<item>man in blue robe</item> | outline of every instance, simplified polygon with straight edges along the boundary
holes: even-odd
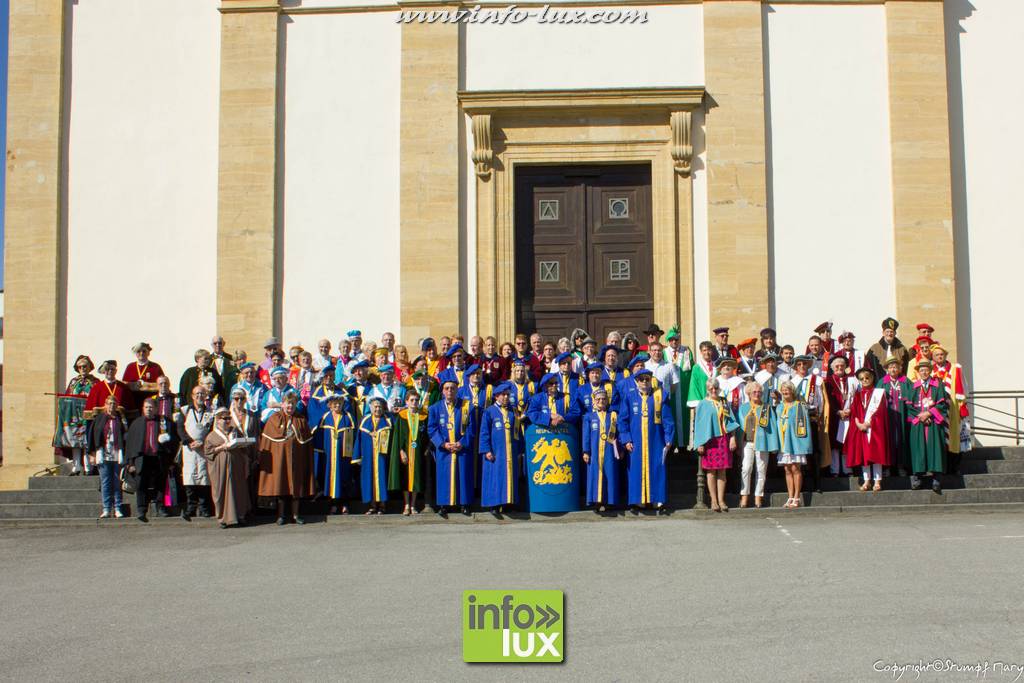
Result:
[[[365,359],[352,364],[350,368],[350,377],[348,382],[345,386],[348,394],[354,423],[358,425],[362,419],[370,411],[369,400],[372,391],[372,387],[367,378],[369,362]]]
[[[577,424],[580,416],[577,402],[570,397],[561,393],[559,373],[548,373],[542,378],[538,387],[538,393],[531,398],[527,412],[527,419],[532,424],[548,427],[554,427],[564,423]]]
[[[454,344],[445,354],[447,365],[438,375],[438,381],[442,383],[454,378],[460,388],[466,384],[466,372],[467,354],[461,344]]]
[[[603,380],[604,368],[599,362],[592,362],[586,368],[586,382],[580,386],[577,395],[581,413],[585,415],[593,409],[593,394],[601,390],[606,392],[610,410],[614,410],[617,396],[614,391],[614,383],[610,380]]]
[[[469,404],[457,398],[458,381],[453,376],[442,384],[442,400],[430,407],[428,418],[428,435],[435,448],[436,474],[436,512],[443,517],[447,517],[447,508],[461,505],[462,513],[469,516],[473,495],[472,447],[474,434],[476,430]]]
[[[635,381],[636,391],[625,392],[620,399],[619,428],[620,439],[628,453],[628,501],[634,514],[639,514],[639,507],[655,506],[659,514],[666,514],[664,505],[667,500],[667,480],[665,460],[674,438],[674,424],[670,403],[659,389],[652,387],[653,377],[650,370],[641,367],[632,376],[631,381]]]
[[[481,425],[484,411],[492,402],[493,386],[484,384],[482,369],[475,363],[465,369],[465,382],[458,391],[457,398],[469,404],[472,419],[474,424]],[[479,489],[481,474],[481,452],[478,448],[480,433],[479,429],[474,436],[472,449],[473,457],[473,474],[474,490]]]
[[[285,396],[289,394],[299,394],[288,383],[288,370],[279,366],[272,369],[270,373],[271,381],[271,387],[261,395],[260,412],[261,422],[265,424],[273,414],[279,410]],[[305,407],[301,400],[296,403],[296,414],[305,416]]]
[[[598,358],[603,365],[602,381],[611,381],[614,385],[629,374],[628,370],[620,369],[619,350],[615,345],[606,345],[601,348]]]
[[[579,388],[582,383],[580,376],[572,371],[573,357],[571,352],[564,352],[555,357],[555,362],[558,369],[559,383],[559,389],[564,396],[568,396],[570,401],[576,402]]]
[[[230,389],[229,397],[236,387],[241,388],[246,393],[246,402],[245,409],[250,412],[259,412],[260,408],[266,388],[258,379],[257,370],[257,366],[251,362],[244,362],[239,367],[239,381]]]
[[[511,382],[504,382],[493,389],[495,403],[484,411],[480,426],[479,451],[482,455],[481,506],[490,508],[493,516],[500,518],[504,506],[516,504],[518,497],[518,481],[523,468],[523,438],[518,416],[510,402]]]

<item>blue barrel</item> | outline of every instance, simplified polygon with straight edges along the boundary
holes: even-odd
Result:
[[[528,426],[525,433],[525,457],[527,480],[527,509],[532,512],[565,512],[579,510],[582,470],[578,427],[566,423],[556,427]]]

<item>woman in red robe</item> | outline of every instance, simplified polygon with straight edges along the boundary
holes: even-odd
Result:
[[[871,490],[880,492],[883,468],[892,465],[888,434],[888,414],[884,389],[876,388],[874,372],[866,367],[857,371],[857,377],[861,385],[854,395],[850,409],[850,424],[844,444],[844,451],[847,466],[851,468],[858,466],[863,467],[864,483],[860,488],[861,491],[868,491],[873,479],[874,484]]]

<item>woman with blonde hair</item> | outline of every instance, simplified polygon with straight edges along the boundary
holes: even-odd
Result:
[[[394,346],[394,354],[395,360],[393,364],[395,368],[396,381],[403,383],[411,376],[412,368],[407,347],[401,344]]]
[[[779,387],[781,398],[776,410],[779,425],[780,447],[778,463],[784,467],[787,487],[788,499],[784,508],[796,508],[802,505],[800,498],[803,478],[801,467],[807,464],[808,457],[813,451],[813,442],[814,432],[807,406],[798,397],[796,387],[791,381],[785,381]]]

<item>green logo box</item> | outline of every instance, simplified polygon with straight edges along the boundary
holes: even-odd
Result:
[[[463,655],[464,662],[511,663],[542,663],[563,662],[565,643],[564,594],[561,590],[465,590],[462,597]]]

